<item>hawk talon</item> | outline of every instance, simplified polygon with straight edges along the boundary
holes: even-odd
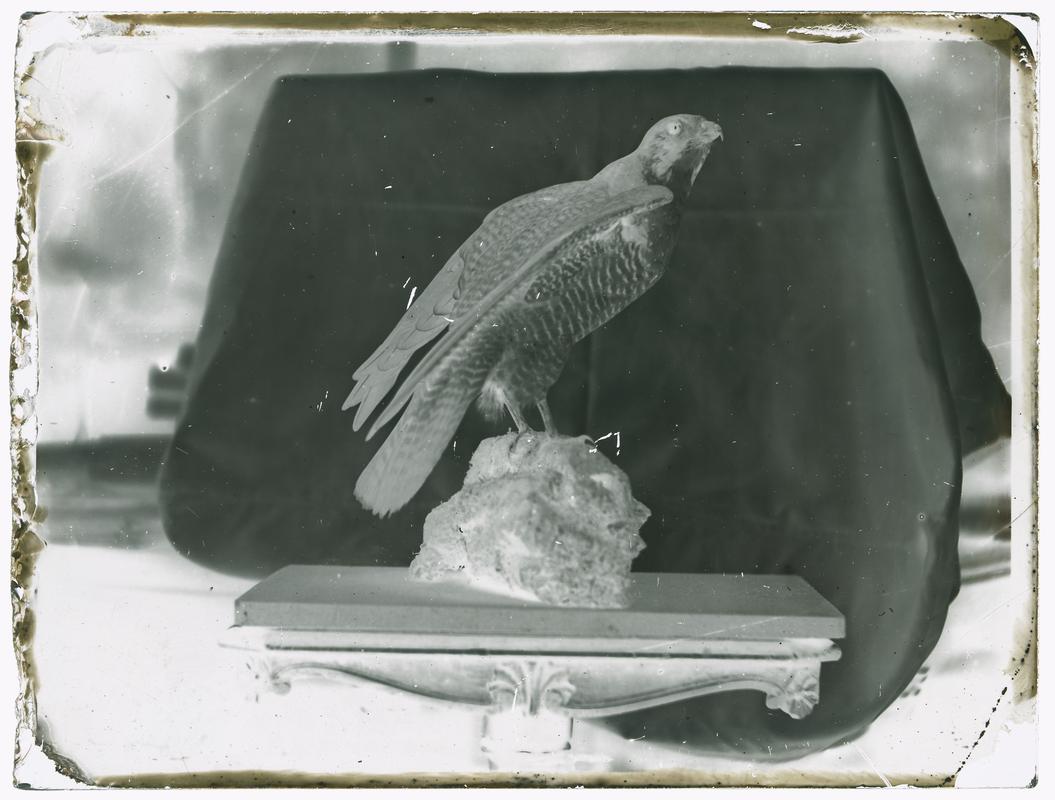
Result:
[[[545,432],[552,436],[559,435],[555,425],[551,410],[549,408],[547,399],[544,396],[536,405],[541,416]]]
[[[524,416],[520,410],[513,405],[505,402],[505,406],[517,427],[519,435],[532,430],[528,424]]]

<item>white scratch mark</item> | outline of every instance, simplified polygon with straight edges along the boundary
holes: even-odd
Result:
[[[391,185],[387,185],[383,188],[386,190],[392,189],[394,187]]]
[[[408,276],[403,285],[402,284],[402,288],[406,288],[410,281],[412,276]]]
[[[412,287],[406,308],[408,309],[413,302],[417,291],[417,286]]]
[[[1020,600],[1024,595],[1028,593],[1028,590],[1022,590],[1003,602],[994,607],[991,611],[972,625],[973,628],[986,621],[995,614],[1014,602]]]
[[[685,640],[682,638],[666,641],[665,641],[637,648],[637,651],[642,651],[658,649],[673,646]]]
[[[774,616],[770,617],[761,618],[726,628],[710,632],[709,636],[715,636],[726,633],[737,631],[744,631],[751,628],[767,624],[780,619],[780,617]],[[675,645],[685,640],[682,638],[672,640],[664,641],[636,648],[636,651],[645,651],[659,649]]]
[[[887,788],[891,788],[892,784],[882,772],[878,770],[875,764],[861,748],[858,744],[853,743],[854,748],[875,774],[879,776]]]
[[[771,30],[772,26],[759,20],[752,20],[752,26],[758,29],[765,30]]]
[[[260,70],[280,51],[276,48],[259,64],[201,106],[186,116],[170,131],[150,145],[145,150],[99,178],[95,181],[96,185],[105,181],[143,159],[171,138],[197,116],[221,100],[242,84],[251,76]]]
[[[613,431],[594,439],[595,443],[605,440],[614,436],[616,440],[616,455],[619,456],[621,449],[621,431]],[[592,449],[591,452],[596,452],[596,449]]]

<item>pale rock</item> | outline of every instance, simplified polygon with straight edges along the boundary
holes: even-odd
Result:
[[[428,514],[425,522],[423,547],[410,566],[411,578],[424,581],[457,580],[512,596],[563,606],[615,608],[626,607],[631,561],[645,546],[638,532],[651,512],[633,497],[628,478],[586,437],[575,438],[536,432],[505,435],[484,440],[474,453],[462,490]]]

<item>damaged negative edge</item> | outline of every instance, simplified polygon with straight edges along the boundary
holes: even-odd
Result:
[[[356,35],[410,36],[424,34],[466,35],[483,34],[511,35],[728,37],[757,40],[779,37],[806,42],[851,43],[869,38],[905,35],[936,40],[977,40],[1000,44],[1008,39],[1010,25],[1000,14],[972,12],[905,11],[865,12],[758,12],[700,11],[474,12],[290,12],[236,11],[182,12],[112,13],[84,17],[97,32],[117,32],[125,36],[157,36],[163,30],[193,29],[198,31],[219,30],[232,34],[272,31],[294,36],[323,32]]]
[[[1006,21],[992,15],[760,14],[754,26],[749,14],[692,14],[554,15],[315,15],[308,26],[301,15],[112,15],[92,19],[96,35],[112,31],[99,26],[100,19],[128,35],[149,35],[168,27],[301,28],[309,31],[377,29],[471,33],[504,33],[724,35],[759,39],[773,35],[831,43],[850,42],[887,33],[882,24],[894,20],[921,33],[941,36],[960,21],[976,22],[980,28],[961,34],[1003,45],[1009,41]],[[43,517],[36,507],[33,454],[37,427],[33,409],[37,388],[35,305],[32,298],[33,240],[39,171],[55,137],[28,113],[19,89],[31,70],[16,73],[19,205],[16,215],[17,254],[13,263],[11,367],[12,547],[12,596],[15,648],[21,682],[16,770],[34,744],[51,760],[58,772],[84,784],[93,784],[73,761],[55,752],[36,717],[35,698],[36,681],[32,657],[33,619],[29,602],[35,557],[44,544],[33,530]],[[199,774],[143,775],[96,778],[95,785],[146,786],[460,786],[466,782],[505,786],[576,785],[580,780],[539,776],[324,776],[295,773],[231,771]],[[873,775],[848,776],[795,771],[758,778],[740,773],[727,775],[686,770],[659,771],[597,778],[593,785],[634,786],[764,785],[809,786],[879,785]],[[1036,548],[1036,505],[1022,522],[1030,527],[1033,610],[1022,656],[1010,673],[1017,695],[1031,696],[1036,690]],[[1032,361],[1026,393],[1033,415],[1029,428],[1030,463],[1036,469],[1036,362]],[[1028,42],[1014,40],[1014,31],[1010,39],[1012,58],[1034,73],[1035,55]],[[947,776],[889,776],[895,784],[936,785],[950,782]],[[1030,313],[1036,312],[1035,267],[1029,283]],[[24,47],[22,30],[34,17],[24,16],[18,46]],[[1033,500],[1037,491],[1035,471],[1030,480]]]
[[[1039,120],[1035,36],[1018,26],[1039,21],[1035,14],[1000,15],[1009,32],[1003,45],[1010,73],[1012,211],[1011,220],[1012,295],[1011,340],[1017,347],[1013,355],[1010,391],[1016,412],[1012,417],[1011,452],[1011,498],[1021,498],[1021,508],[1011,508],[1012,574],[1024,586],[1011,633],[1011,650],[1003,670],[1007,681],[994,699],[988,715],[955,771],[940,785],[977,788],[970,780],[962,781],[963,772],[980,759],[993,759],[998,752],[1000,735],[1016,724],[1017,709],[1025,707],[1032,716],[1036,741],[1035,703],[1037,698],[1039,545],[1038,511],[1039,497],[1039,369],[1037,345],[1039,338],[1039,259],[1040,237],[1039,198]],[[1015,785],[1015,789],[1036,786],[1038,764],[1034,761],[1032,782]]]
[[[40,170],[59,135],[37,119],[24,92],[24,84],[32,77],[35,54],[29,54],[29,61],[17,67],[14,76],[18,199],[15,217],[16,251],[13,258],[10,308],[11,336],[9,355],[11,491],[11,589],[13,645],[20,687],[16,703],[16,729],[13,771],[15,785],[31,789],[20,779],[35,752],[43,753],[55,772],[84,786],[92,783],[75,762],[55,750],[38,719],[36,703],[37,678],[33,652],[35,620],[31,602],[35,562],[45,543],[36,531],[45,514],[37,504],[35,460],[37,425],[35,406],[39,382],[37,351],[38,346],[35,289],[35,239]],[[23,16],[19,29],[17,45],[21,58],[26,58],[26,27],[33,17]]]
[[[711,769],[661,768],[647,771],[546,773],[542,772],[505,772],[460,774],[436,773],[375,774],[371,773],[337,773],[323,774],[289,771],[229,771],[140,774],[132,776],[100,776],[96,785],[107,788],[240,789],[263,788],[283,789],[304,788],[352,789],[491,788],[591,788],[772,788],[776,786],[783,788],[881,787],[885,785],[874,772],[862,771],[846,775],[822,771],[807,772],[789,767],[776,773],[726,772]],[[940,775],[909,775],[887,774],[887,780],[895,786],[938,787],[943,779]]]

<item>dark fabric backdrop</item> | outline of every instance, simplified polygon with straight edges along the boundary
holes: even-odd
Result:
[[[381,521],[357,506],[351,486],[384,436],[367,443],[338,408],[353,384],[352,373],[402,315],[411,286],[423,286],[495,205],[544,185],[585,178],[634,148],[651,122],[673,113],[698,113],[722,124],[725,134],[698,177],[669,272],[648,294],[576,348],[550,398],[559,429],[570,434],[620,432],[621,452],[603,442],[654,514],[642,532],[648,546],[634,567],[646,571],[793,573],[803,576],[847,616],[842,660],[824,667],[819,706],[802,722],[766,709],[758,693],[733,693],[634,714],[616,721],[624,732],[734,754],[788,758],[856,734],[896,697],[933,647],[958,586],[957,539],[961,456],[1009,431],[1010,402],[979,335],[978,306],[926,176],[903,105],[884,74],[876,71],[725,68],[687,71],[504,75],[452,71],[286,78],[277,83],[262,115],[229,220],[201,329],[189,400],[162,474],[163,513],[169,538],[190,558],[226,572],[262,575],[289,563],[407,564],[419,545],[424,515],[458,489],[475,444],[501,430],[471,412],[424,489],[405,510]]]

